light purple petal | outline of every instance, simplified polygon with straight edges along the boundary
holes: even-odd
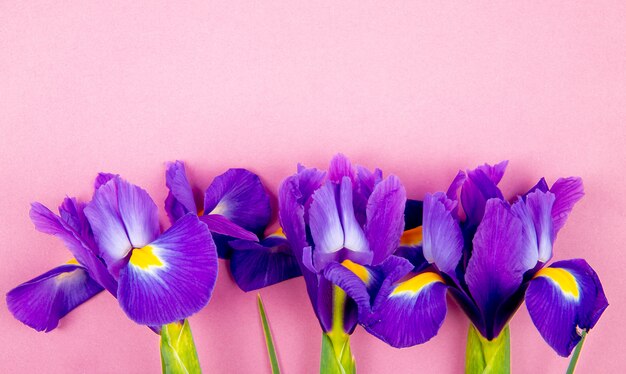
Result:
[[[498,335],[499,331],[494,331],[494,321],[497,310],[521,285],[524,272],[528,270],[525,265],[525,254],[522,247],[522,222],[510,210],[506,203],[498,199],[489,199],[486,204],[484,217],[478,228],[473,240],[473,251],[467,267],[465,278],[470,292],[486,321],[486,338],[491,339]]]
[[[369,247],[363,230],[357,221],[354,212],[352,183],[348,177],[344,177],[341,181],[339,202],[340,206],[340,214],[341,224],[343,228],[344,236],[344,242],[343,247],[356,252],[369,252]]]
[[[374,265],[381,263],[398,248],[398,245],[404,229],[404,212],[406,201],[406,192],[404,187],[396,176],[392,175],[376,185],[369,199],[367,207],[367,223],[365,229],[365,234],[368,240],[370,248],[374,255],[373,262]]]
[[[117,186],[119,214],[122,220],[131,243],[134,248],[139,248],[148,244],[158,237],[160,230],[158,216],[158,208],[146,191],[135,185],[131,184],[120,178],[116,179]]]
[[[118,174],[106,173],[100,172],[97,176],[94,182],[94,191],[98,189],[103,185],[107,183],[110,180],[120,176]]]
[[[452,211],[456,211],[458,202],[450,199],[442,193],[426,194],[424,201],[423,228],[423,255],[427,261],[436,265],[439,270],[456,279],[455,270],[462,256],[463,252],[464,239],[458,222],[453,215]]]
[[[7,293],[6,299],[8,308],[16,319],[36,330],[49,332],[57,327],[60,319],[75,308],[103,290],[101,286],[89,276],[82,266],[66,264],[55,268],[31,280],[20,285]]]
[[[195,201],[192,188],[188,180],[185,169],[184,163],[180,161],[176,161],[172,163],[168,163],[166,173],[166,186],[168,187],[169,191],[166,201],[166,210],[171,222],[173,223],[185,214],[190,212],[197,213],[198,211]]]
[[[545,263],[552,258],[552,248],[555,237],[555,233],[551,214],[555,200],[555,195],[550,192],[543,192],[538,190],[527,195],[525,203],[528,208],[534,223],[537,237],[538,255],[538,260]],[[532,268],[536,264],[532,264]]]
[[[92,278],[114,295],[117,293],[117,283],[109,273],[106,267],[96,255],[95,250],[88,241],[74,229],[87,230],[81,227],[72,228],[70,224],[53,213],[47,208],[38,202],[31,205],[30,216],[37,230],[54,236],[62,240],[65,245],[80,264],[86,268]],[[75,218],[74,225],[83,224],[78,222],[83,219]]]
[[[224,216],[216,214],[200,216],[200,220],[206,224],[211,232],[227,236],[238,239],[253,241],[258,241],[258,237],[252,232],[246,230],[240,226],[232,222]]]
[[[257,175],[245,169],[230,169],[216,177],[205,192],[204,209],[204,214],[219,214],[247,230],[262,235],[265,228],[268,224],[271,216],[269,197]]]
[[[582,179],[577,177],[570,177],[566,178],[561,178],[556,181],[550,189],[550,192],[554,193],[556,197],[552,211],[554,230],[555,236],[564,225],[570,212],[571,212],[574,206],[584,195],[584,189]]]
[[[145,248],[134,249],[127,265],[120,270],[118,297],[119,303],[128,316],[137,323],[149,325],[162,325],[186,318],[202,309],[209,302],[216,280],[218,266],[216,249],[208,229],[195,215],[190,213],[177,221],[174,225],[155,241]]]
[[[344,245],[344,234],[338,210],[335,190],[335,186],[329,181],[313,193],[311,206],[309,210],[309,223],[312,237],[315,244],[315,252],[322,254],[334,253],[340,251]]]
[[[568,356],[581,338],[577,332],[578,328],[588,330],[594,327],[601,315],[607,307],[608,303],[597,275],[593,269],[582,259],[576,259],[557,262],[546,268],[541,269],[530,283],[526,293],[526,303],[528,310],[535,325],[548,344],[561,356]]]

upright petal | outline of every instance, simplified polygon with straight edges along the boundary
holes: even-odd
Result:
[[[309,211],[309,223],[312,237],[315,244],[315,252],[322,254],[327,254],[340,251],[344,245],[344,234],[337,205],[335,186],[330,182],[326,182],[322,187],[315,191],[312,197],[312,202]]]
[[[91,226],[102,257],[109,267],[114,266],[127,255],[132,248],[137,248],[147,245],[158,236],[159,228],[157,207],[149,196],[146,191],[121,179],[116,177],[100,187],[94,194],[93,199],[84,210]]]
[[[520,287],[525,271],[530,270],[524,266],[526,256],[521,245],[522,223],[510,210],[507,204],[498,199],[489,199],[486,204],[484,217],[478,228],[473,240],[473,251],[467,267],[465,278],[470,292],[485,319],[487,339],[491,339],[498,335],[500,331],[494,331],[495,316],[499,307]]]
[[[573,207],[584,195],[584,191],[582,179],[577,177],[570,177],[566,178],[561,178],[556,181],[549,191],[555,194],[555,202],[552,210],[552,214],[555,236],[564,225],[570,212],[572,211]]]
[[[75,308],[103,290],[101,286],[91,278],[82,266],[73,264],[66,264],[55,268],[31,280],[20,285],[7,293],[6,299],[9,310],[16,319],[36,330],[49,332],[58,326],[59,320]]]
[[[455,270],[461,258],[463,251],[464,240],[459,223],[452,213],[457,207],[458,202],[450,199],[442,193],[426,194],[424,201],[423,246],[423,254],[427,261],[435,264],[439,270],[447,274],[456,279]]]
[[[493,166],[486,164],[468,172],[461,191],[461,199],[464,210],[467,216],[467,222],[472,227],[477,227],[484,215],[486,200],[493,198],[503,199],[503,196],[497,185],[502,177],[507,164],[506,161]]]
[[[117,174],[99,172],[97,176],[94,181],[94,191],[98,189],[103,185],[107,183],[110,180],[120,176]]]
[[[353,202],[353,192],[352,183],[348,177],[343,177],[340,186],[340,194],[339,199],[341,224],[343,228],[344,236],[344,247],[352,251],[361,252],[369,252],[369,246],[363,230],[357,221],[355,216]]]
[[[176,161],[172,163],[168,163],[166,173],[166,185],[169,190],[166,200],[166,211],[172,223],[174,222],[185,214],[190,212],[197,213],[198,211],[195,201],[192,188],[188,180],[185,169],[184,163],[180,161]]]
[[[600,280],[594,270],[582,258],[556,262],[550,266],[540,270],[531,282],[526,292],[526,304],[531,317],[535,325],[546,342],[561,356],[568,356],[581,338],[578,333],[578,329],[588,330],[594,327],[596,323],[608,305]]]
[[[550,192],[543,192],[540,189],[526,195],[525,201],[521,199],[513,205],[512,210],[524,223],[524,232],[526,251],[529,255],[533,252],[537,252],[537,260],[546,263],[552,256],[552,248],[555,237],[553,225],[553,220],[551,214],[555,200],[555,195]],[[533,267],[537,262],[533,262],[535,255],[527,257],[529,267]]]
[[[247,230],[262,235],[265,228],[268,224],[271,216],[271,210],[269,197],[257,175],[245,169],[230,169],[216,177],[205,192],[204,209],[204,214],[219,214]]]
[[[405,226],[404,216],[404,212],[406,201],[406,192],[404,187],[396,176],[391,175],[381,182],[376,185],[368,201],[367,210],[367,223],[365,229],[365,234],[368,240],[370,248],[374,255],[372,264],[379,264],[383,261],[397,249],[401,237]]]
[[[180,219],[157,240],[144,247],[133,250],[127,265],[120,270],[118,296],[119,303],[128,316],[137,323],[149,325],[162,325],[186,318],[197,312],[207,304],[211,296],[216,280],[218,263],[215,246],[207,227],[199,221],[196,215],[190,213]]]
[[[105,266],[97,256],[95,250],[84,237],[79,234],[75,229],[86,230],[79,227],[72,228],[70,224],[53,213],[47,208],[38,202],[31,205],[30,216],[37,230],[54,236],[62,240],[65,245],[80,264],[84,266],[91,277],[115,296],[117,292],[117,283],[110,274]],[[75,224],[80,224],[76,221]]]
[[[328,174],[328,179],[334,183],[339,184],[344,177],[348,177],[353,183],[355,180],[355,175],[354,170],[348,158],[344,154],[339,153],[332,158],[329,169]]]
[[[244,291],[250,291],[262,288],[302,275],[297,261],[289,247],[289,243],[284,237],[274,236],[270,236],[259,243],[250,241],[240,240],[231,241],[230,245],[233,249],[230,264],[231,272],[238,286]]]

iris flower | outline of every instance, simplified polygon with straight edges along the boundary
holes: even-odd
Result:
[[[369,292],[379,288],[381,280],[399,264],[413,268],[408,261],[391,255],[397,249],[404,229],[405,190],[397,177],[391,176],[383,179],[381,171],[377,169],[373,172],[359,166],[353,168],[348,159],[340,154],[332,159],[328,173],[299,166],[297,174],[287,178],[281,185],[279,193],[279,219],[305,280],[308,294],[323,331],[322,363],[321,371],[331,371],[337,367],[346,372],[354,371],[354,362],[350,352],[349,337],[359,321],[359,314],[367,315],[367,310],[360,311],[358,304],[369,303]]]
[[[122,308],[131,319],[140,324],[158,326],[183,319],[198,311],[207,304],[216,281],[217,269],[217,256],[210,232],[194,215],[185,216],[164,233],[160,232],[156,205],[144,190],[114,175],[101,173],[96,181],[94,199],[88,204],[80,203],[74,198],[65,198],[57,216],[40,203],[33,203],[30,214],[32,220],[38,230],[61,239],[74,257],[67,263],[17,287],[7,294],[7,305],[16,318],[38,331],[50,331],[57,326],[60,318],[105,288],[117,298]]]
[[[484,347],[494,344],[508,344],[508,323],[524,300],[532,320],[546,342],[561,356],[568,356],[581,339],[581,333],[593,328],[608,304],[597,275],[585,260],[579,259],[560,261],[547,265],[553,256],[553,243],[575,204],[584,194],[581,178],[559,178],[550,188],[543,178],[525,194],[511,202],[506,201],[497,185],[503,176],[507,161],[493,166],[485,165],[466,173],[460,172],[446,193],[426,194],[423,209],[423,261],[414,261],[416,276],[427,274],[432,286],[422,290],[428,302],[407,310],[394,305],[392,297],[382,303],[383,307],[395,310],[388,317],[387,324],[396,324],[395,331],[390,328],[383,332],[383,337],[400,334],[406,337],[397,346],[413,345],[435,335],[446,314],[446,289],[451,294],[468,316],[471,322],[468,346],[468,372],[474,372],[472,360],[485,360],[485,366],[494,359],[487,348],[473,356],[472,340]],[[508,354],[501,358],[501,370],[508,371]],[[460,215],[458,188],[465,218]],[[428,315],[425,322],[418,315]]]
[[[258,289],[301,275],[299,268],[287,240],[280,229],[267,236],[263,236],[271,217],[270,198],[257,175],[245,169],[230,169],[215,178],[205,191],[202,203],[197,203],[183,163],[178,161],[167,164],[166,181],[169,191],[166,201],[166,210],[173,224],[182,216],[190,212],[197,212],[202,222],[206,223],[213,234],[220,258],[229,259],[231,272],[238,286],[245,291]]]

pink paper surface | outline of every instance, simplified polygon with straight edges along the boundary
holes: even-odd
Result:
[[[274,195],[281,180],[295,171],[296,163],[325,168],[331,156],[339,150],[361,164],[400,176],[411,198],[422,198],[425,192],[445,189],[458,169],[509,158],[511,164],[501,186],[508,196],[524,191],[544,175],[550,183],[560,176],[578,175],[584,178],[586,195],[573,212],[555,244],[556,260],[583,257],[599,272],[611,305],[585,343],[579,373],[616,373],[624,370],[626,235],[626,3],[622,1],[478,4],[426,2],[349,2],[269,1],[244,3],[201,1],[178,5],[173,2],[4,2],[0,6],[0,213],[0,290],[3,295],[11,288],[70,258],[60,241],[35,231],[28,217],[29,202],[39,201],[54,209],[66,194],[89,199],[93,177],[99,171],[115,172],[146,188],[161,208],[165,196],[164,161],[179,159],[186,161],[191,178],[200,190],[227,167],[247,167],[260,174]],[[0,372],[30,373],[121,372],[153,373],[160,371],[158,336],[128,320],[113,298],[103,293],[68,315],[53,333],[38,333],[14,320],[4,304],[0,308]],[[206,373],[245,373],[270,372],[253,293],[240,292],[222,261],[217,288],[209,307],[190,319],[202,364]],[[351,339],[360,373],[424,372],[461,373],[468,320],[451,301],[449,315],[438,336],[424,346],[394,350],[359,328]],[[321,335],[301,278],[261,291],[276,339],[280,362],[285,373],[315,373],[318,369]],[[568,361],[559,357],[543,342],[523,305],[511,323],[513,369],[518,373],[563,373]]]

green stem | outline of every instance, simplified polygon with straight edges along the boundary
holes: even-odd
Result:
[[[510,374],[510,333],[508,325],[503,329],[499,336],[491,340],[484,338],[472,324],[470,324],[467,341],[465,370],[466,374]]]
[[[165,374],[197,374],[201,373],[200,366],[196,349],[193,339],[190,326],[186,319],[182,323],[178,322],[162,325],[160,349],[161,353],[162,371]]]
[[[280,374],[280,370],[277,357],[274,343],[269,324],[263,303],[260,294],[257,295],[258,301],[258,307],[263,327],[264,335],[267,349],[270,361],[271,369],[273,374]]]
[[[573,374],[578,361],[583,344],[587,335],[587,331],[586,330],[582,330],[581,335],[580,333],[581,339],[579,342],[576,346],[568,367],[567,370],[566,374]]]
[[[334,285],[333,290],[333,318],[332,327],[329,332],[323,333],[320,369],[320,374],[351,374],[356,373],[355,361],[350,349],[350,335],[344,331],[344,320],[346,297],[346,293],[340,288]]]

